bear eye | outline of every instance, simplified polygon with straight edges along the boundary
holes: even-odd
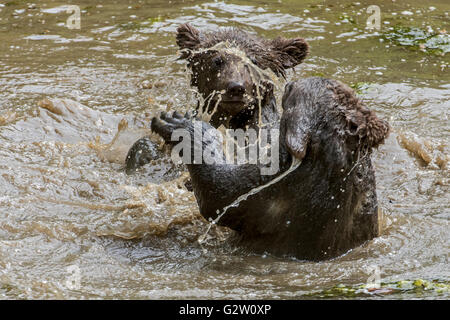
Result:
[[[220,56],[218,56],[213,58],[212,62],[215,67],[221,67],[223,65],[224,61],[222,57]]]

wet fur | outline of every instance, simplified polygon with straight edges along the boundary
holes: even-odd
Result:
[[[222,29],[215,32],[207,33],[202,33],[187,23],[179,26],[177,30],[177,43],[181,50],[183,59],[189,59],[195,50],[210,48],[221,42],[226,42],[233,43],[237,47],[246,53],[250,60],[251,60],[262,69],[270,68],[276,74],[284,77],[287,69],[292,68],[301,63],[306,57],[309,51],[309,47],[306,41],[302,38],[287,39],[280,37],[273,40],[269,40],[261,38],[239,29],[235,28]]]
[[[378,235],[378,210],[375,177],[370,157],[373,148],[383,142],[389,132],[389,125],[364,106],[349,87],[337,81],[320,78],[310,78],[287,84],[283,98],[283,113],[280,123],[280,174],[290,167],[294,156],[302,161],[301,165],[282,180],[241,202],[237,208],[231,208],[217,223],[235,230],[240,234],[240,243],[257,252],[269,252],[276,255],[291,256],[301,259],[318,260],[336,257]],[[208,219],[216,219],[221,210],[243,194],[272,180],[275,176],[261,176],[259,165],[223,165],[188,164],[194,190],[202,215]],[[166,138],[174,128],[193,128],[190,119],[164,115],[163,119],[153,118],[152,129]],[[210,136],[203,140],[203,149],[215,142],[214,138]],[[220,143],[216,145],[218,155],[222,152]],[[204,132],[212,127],[204,122]]]
[[[389,132],[389,124],[381,120],[360,101],[349,87],[337,81],[320,78],[310,78],[286,84],[283,100],[283,113],[280,120],[271,86],[266,86],[262,96],[262,121],[265,128],[280,129],[280,172],[274,176],[261,175],[260,165],[202,164],[187,164],[196,198],[202,215],[207,219],[216,219],[223,208],[252,189],[267,183],[290,167],[294,157],[302,161],[300,166],[280,181],[262,190],[228,211],[217,223],[237,231],[241,244],[256,252],[269,252],[276,255],[293,256],[300,259],[319,260],[336,257],[378,235],[378,210],[375,177],[370,157],[372,150],[384,141]],[[205,81],[214,76],[213,53],[209,56],[197,53],[224,41],[234,44],[262,69],[269,68],[279,76],[285,76],[286,69],[291,68],[303,61],[309,49],[306,43],[302,38],[265,40],[238,29],[225,29],[211,33],[201,32],[188,24],[183,24],[178,28],[177,43],[190,68],[202,68],[193,72],[192,85],[198,87],[201,94],[207,95],[217,89],[219,81]],[[170,140],[173,130],[183,128],[193,133],[193,120],[176,113],[172,115],[164,114],[152,120],[152,130],[162,136],[168,145],[178,143]],[[225,124],[230,128],[258,127],[259,119],[252,101],[246,105]],[[204,138],[200,146],[214,148],[219,156],[223,157],[222,147],[215,136],[209,136],[207,130],[217,128],[220,122],[213,118],[210,123],[202,122]],[[227,81],[242,80],[248,89],[251,84],[245,71],[230,69],[226,70]],[[224,105],[221,112],[227,115],[227,109]],[[226,62],[234,57],[223,56]],[[234,64],[225,64],[228,69]]]

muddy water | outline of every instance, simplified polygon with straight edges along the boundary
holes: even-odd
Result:
[[[448,40],[450,6],[447,1],[394,1],[381,4],[381,30],[377,33],[365,31],[367,1],[301,1],[232,1],[172,1],[169,7],[166,1],[75,1],[81,8],[81,30],[70,30],[64,26],[69,15],[61,6],[68,2],[45,0],[35,4],[18,0],[0,1],[0,231],[0,298],[18,298],[285,298],[350,297],[385,298],[449,298],[449,226],[450,212],[448,183],[450,83]],[[195,94],[190,90],[183,61],[177,61],[174,33],[178,24],[187,20],[198,27],[212,30],[220,26],[237,26],[268,37],[280,36],[304,36],[311,44],[311,54],[305,63],[289,73],[288,80],[317,75],[332,77],[353,85],[369,106],[393,125],[393,132],[387,142],[374,155],[380,205],[384,215],[384,226],[380,237],[334,260],[316,263],[251,254],[231,245],[228,229],[212,228],[202,245],[197,241],[209,227],[199,215],[194,196],[183,186],[188,174],[163,161],[156,162],[135,176],[125,176],[122,162],[127,148],[136,138],[148,133],[148,119],[162,110],[189,109],[195,105]],[[410,43],[383,36],[399,28],[415,28],[437,35],[441,45],[436,51],[427,43]],[[379,276],[382,290],[370,291],[361,286]]]

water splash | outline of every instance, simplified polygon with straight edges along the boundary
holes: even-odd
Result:
[[[263,127],[262,116],[262,104],[263,98],[261,94],[260,88],[263,81],[269,82],[277,89],[283,89],[283,81],[271,70],[269,68],[264,70],[260,68],[251,61],[246,53],[241,50],[232,43],[225,41],[226,42],[221,42],[210,48],[204,49],[194,52],[194,54],[206,52],[217,51],[232,55],[239,57],[244,65],[249,69],[252,82],[256,84],[256,91],[258,106],[258,113],[259,131]],[[201,245],[205,240],[212,226],[218,223],[218,222],[226,213],[230,208],[238,206],[241,202],[246,200],[250,196],[256,194],[262,190],[279,181],[298,167],[302,162],[294,157],[291,167],[287,171],[265,184],[254,188],[239,197],[229,205],[222,209],[222,214],[218,209],[217,214],[218,214],[217,218],[210,223],[205,233],[197,239]],[[211,95],[206,98],[208,102],[205,113],[202,106],[199,116],[204,121],[209,121],[216,111],[221,99],[221,95],[225,92],[219,92],[214,91]],[[208,113],[210,101],[218,93],[219,97],[212,112]],[[260,133],[257,137],[261,137]],[[202,104],[204,101],[200,101]]]
[[[204,234],[198,238],[198,243],[203,244],[206,239],[206,237],[212,226],[217,224],[222,217],[223,217],[229,208],[238,207],[241,202],[247,200],[249,196],[254,195],[258,193],[264,189],[280,181],[290,173],[295,170],[301,165],[302,161],[294,157],[290,168],[275,178],[271,180],[265,184],[259,186],[252,189],[246,193],[240,196],[230,204],[222,209],[222,214],[219,209],[217,212],[218,216],[209,224],[208,228]]]
[[[243,66],[248,68],[252,81],[255,85],[259,111],[259,126],[263,127],[262,118],[262,104],[263,98],[260,89],[264,82],[269,83],[274,86],[274,89],[279,90],[283,90],[285,80],[277,76],[270,68],[262,69],[255,64],[247,55],[247,54],[232,42],[226,41],[217,44],[210,48],[206,48],[193,51],[192,54],[199,54],[207,52],[219,52],[239,57]],[[198,97],[200,105],[198,117],[205,122],[209,122],[216,111],[224,93],[223,89],[222,91],[213,91],[208,97],[204,98],[198,93]],[[212,111],[208,112],[210,104],[214,97],[219,97],[216,102]],[[187,73],[188,77],[192,76],[192,74]],[[206,101],[206,107],[204,107]]]

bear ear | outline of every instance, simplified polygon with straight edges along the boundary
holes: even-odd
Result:
[[[271,41],[272,52],[274,53],[275,57],[281,65],[283,69],[287,69],[292,68],[299,64],[304,60],[307,55],[309,51],[309,46],[307,42],[302,38],[298,38],[288,39],[280,37]]]
[[[195,28],[188,23],[180,25],[177,29],[176,42],[179,47],[182,51],[182,55],[181,58],[186,58],[190,56],[190,51],[194,50],[200,46],[201,41],[200,36],[200,31]]]
[[[371,112],[366,116],[366,121],[365,125],[366,129],[366,136],[368,143],[370,147],[375,148],[382,144],[389,135],[390,127],[387,121],[378,118],[373,111],[369,111]]]
[[[390,127],[387,121],[378,118],[373,110],[368,109],[356,95],[353,89],[338,81],[333,81],[329,84],[329,88],[334,92],[334,96],[340,106],[341,106],[346,119],[348,132],[353,136],[357,135],[361,141],[364,141],[370,148],[375,148],[382,144],[389,135],[390,131]]]

